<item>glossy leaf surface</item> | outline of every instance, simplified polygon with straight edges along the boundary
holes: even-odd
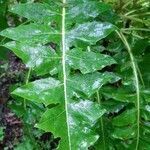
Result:
[[[45,74],[50,72],[51,71],[56,70],[57,72],[57,65],[61,59],[50,46],[44,46],[36,44],[27,44],[19,42],[16,42],[12,41],[14,42],[10,42],[6,44],[5,43],[5,47],[9,48],[10,49],[20,58],[21,58],[26,65],[27,67],[32,68],[39,74]]]
[[[84,52],[80,50],[75,49],[70,51],[69,50],[67,60],[66,64],[67,62],[72,68],[82,70],[80,71],[84,74],[96,71],[96,70],[100,70],[109,65],[115,64],[116,63],[114,59],[107,55],[103,55],[98,53],[90,52]],[[103,58],[103,62],[102,60]]]
[[[107,70],[111,65],[118,64],[111,54],[99,51],[96,52],[92,47],[96,46],[96,43],[105,42],[100,40],[102,40],[115,31],[117,27],[107,22],[98,19],[102,14],[110,10],[110,6],[101,2],[90,0],[76,0],[60,1],[44,0],[43,2],[18,4],[10,8],[10,11],[28,19],[28,21],[23,25],[3,30],[0,34],[12,40],[14,40],[3,45],[12,50],[17,56],[23,60],[27,67],[36,71],[37,75],[46,75],[39,77],[40,79],[27,83],[13,91],[12,94],[37,104],[44,104],[45,111],[35,126],[47,132],[52,132],[56,138],[60,138],[58,149],[63,150],[78,150],[76,149],[86,150],[95,143],[102,134],[96,131],[95,128],[99,128],[98,122],[102,119],[101,117],[106,113],[107,115],[112,111],[106,112],[106,110],[99,102],[98,90],[105,97],[110,97],[112,99],[126,102],[130,101],[128,99],[125,101],[119,99],[127,97],[111,96],[112,91],[105,92],[105,87],[103,88],[106,84],[114,84],[121,80],[120,76]],[[135,120],[134,116],[135,114],[130,117],[126,114],[122,114],[125,120],[121,120],[119,115],[112,119],[112,126],[122,127],[129,124],[128,119],[132,120],[130,124],[134,124]],[[109,135],[117,139],[128,138],[128,135],[123,132],[119,134],[117,129]],[[119,111],[126,105],[123,104],[114,109]]]
[[[97,119],[102,116],[105,111],[105,110],[100,107],[99,106],[99,105],[87,100],[81,100],[78,102],[73,102],[68,105],[69,109],[68,108],[69,114],[69,123],[68,121],[70,128],[70,138],[72,139],[70,145],[72,149],[85,149],[91,145],[98,139],[98,135],[91,130],[91,128],[94,124]],[[67,143],[67,136],[69,135],[66,135],[67,131],[66,130],[66,124],[60,124],[66,120],[65,116],[65,112],[64,108],[59,108],[61,107],[57,106],[53,108],[46,111],[43,115],[40,121],[36,126],[37,127],[46,131],[51,131],[57,136],[62,137],[62,139],[63,145],[61,142],[59,148],[62,149],[69,149],[69,147]]]

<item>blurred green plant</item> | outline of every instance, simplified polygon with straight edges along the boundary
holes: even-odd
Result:
[[[0,141],[2,141],[4,137],[4,127],[0,127]]]

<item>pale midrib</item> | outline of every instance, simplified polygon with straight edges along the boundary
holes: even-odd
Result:
[[[67,82],[66,67],[66,62],[65,64],[66,56],[66,46],[65,37],[66,39],[65,35],[66,37],[65,24],[65,20],[66,10],[65,6],[62,8],[62,59],[63,75],[64,91],[65,107],[66,115],[67,131],[68,138],[69,150],[71,150],[71,141],[70,137],[69,124],[69,119],[68,114],[69,116],[68,110],[68,106],[67,91]],[[67,0],[62,0],[63,4],[65,5],[66,1]]]
[[[135,79],[136,94],[137,96],[136,106],[137,108],[137,137],[135,150],[138,150],[139,145],[140,131],[140,93],[139,82],[137,70],[136,65],[134,60],[134,56],[133,55],[130,47],[125,37],[122,33],[120,33],[117,31],[116,31],[119,36],[123,42],[127,49],[130,56],[131,61],[132,65],[133,72]]]

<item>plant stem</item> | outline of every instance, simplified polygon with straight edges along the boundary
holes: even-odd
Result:
[[[150,15],[150,12],[146,12],[146,13],[134,14],[129,16],[135,17],[136,16],[143,16]]]
[[[127,49],[131,60],[133,72],[135,79],[135,81],[136,95],[137,99],[135,105],[136,105],[137,113],[137,136],[135,150],[138,150],[139,145],[140,129],[140,93],[139,82],[137,70],[136,65],[133,54],[132,53],[131,48],[128,42],[127,41],[127,40],[124,35],[120,32],[116,31],[116,32],[126,47]]]
[[[103,146],[103,150],[107,149],[104,147],[106,147],[105,140],[104,126],[103,121],[103,117],[101,117],[100,120],[101,129],[102,133],[102,138]],[[97,90],[97,100],[99,104],[101,104],[100,95],[99,97],[99,92]]]
[[[132,10],[130,11],[123,15],[126,16],[127,16],[137,11],[138,10]]]
[[[145,86],[145,85],[141,72],[139,67],[138,66],[137,64],[137,70],[139,74],[139,77],[143,86],[144,88]]]
[[[66,10],[65,6],[66,4],[66,0],[62,0],[63,5],[64,5],[62,9],[62,30],[61,28],[62,32],[62,42],[61,40],[62,48],[62,63],[63,73],[63,77],[64,93],[65,105],[66,117],[67,131],[68,141],[65,142],[68,142],[69,147],[67,148],[70,150],[72,149],[71,142],[70,132],[69,123],[69,119],[68,104],[67,88],[67,75],[66,70],[67,72],[66,67],[66,52],[68,48],[66,45],[66,28],[65,30],[66,26],[65,28],[66,20]]]
[[[150,29],[142,28],[122,28],[121,30],[127,31],[125,30],[129,31],[127,30],[132,31],[132,30],[139,31],[143,31],[150,32]]]
[[[138,35],[133,33],[130,31],[126,31],[121,29],[122,33],[131,35],[135,37],[140,39],[144,39],[144,37]]]
[[[29,70],[28,70],[26,79],[25,84],[28,84],[29,82],[29,80],[31,72],[32,69],[30,67]]]
[[[29,70],[28,70],[25,82],[25,84],[28,84],[29,82],[31,71],[33,69],[29,68]],[[26,109],[26,99],[24,99],[24,105],[23,103],[24,106],[25,111]]]

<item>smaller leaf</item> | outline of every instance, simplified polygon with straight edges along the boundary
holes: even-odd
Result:
[[[128,126],[134,124],[136,121],[136,110],[134,109],[127,109],[126,111],[116,117],[113,118],[112,123],[114,126]]]
[[[142,106],[141,109],[141,115],[144,120],[149,121],[150,121],[150,105],[147,104],[147,105]]]
[[[100,70],[107,66],[109,66],[116,63],[116,61],[111,57],[107,55],[99,54],[101,53],[87,52],[83,52],[82,50],[78,49],[75,49],[68,51],[67,56],[68,54],[67,58],[66,63],[68,63],[71,68],[82,70],[80,71],[84,74],[96,71],[96,70]]]
[[[105,87],[101,89],[101,93],[107,98],[110,99],[114,99],[114,100],[122,102],[135,103],[136,97],[136,93],[134,92],[132,92],[124,88],[121,88],[121,86],[118,90],[118,88],[110,87]]]
[[[81,74],[75,75],[69,78],[68,81],[68,86],[69,86],[71,90],[72,88],[74,92],[75,91],[79,92],[79,91],[83,93],[87,96],[89,97],[93,94],[100,88],[104,85],[108,83],[113,83],[121,79],[119,78],[121,77],[119,77],[113,73],[109,72],[100,73],[96,72],[94,73],[82,75]]]
[[[112,99],[108,99],[110,100],[104,100],[106,101],[102,102],[103,107],[107,110],[107,113],[117,113],[124,108],[127,104],[122,102],[115,101]]]
[[[19,42],[17,42],[13,41],[13,42],[6,43],[4,46],[10,49],[20,58],[21,58],[26,65],[27,67],[32,68],[36,71],[37,74],[42,75],[43,75],[50,72],[52,70],[57,70],[57,66],[59,62],[60,57],[58,57],[58,56],[50,47],[46,46],[31,44],[27,44]]]
[[[150,144],[149,140],[147,141],[143,140],[143,138],[142,138],[139,143],[139,149],[149,150],[150,148]],[[148,136],[148,138],[149,138],[149,137]]]
[[[150,102],[150,89],[149,88],[141,90],[141,94],[147,102]]]
[[[34,81],[35,82],[28,83],[28,84],[16,89],[16,90],[11,93],[14,94],[28,100],[39,103],[44,103],[47,107],[47,105],[52,104],[60,103],[63,96],[63,93],[62,86],[61,82],[55,79],[50,77],[50,78],[43,79]],[[58,93],[60,94],[57,94]]]
[[[4,137],[4,130],[3,132],[4,128],[2,127],[0,127],[0,141],[2,141]]]
[[[9,28],[2,31],[0,33],[1,36],[4,36],[13,40],[19,41],[25,43],[36,43],[45,44],[51,41],[59,42],[58,41],[60,33],[54,29],[47,25],[42,25],[31,23],[32,24],[25,25],[21,25],[17,27],[13,28]]]
[[[30,19],[28,20],[32,20],[42,22],[49,22],[55,19],[55,20],[61,17],[61,16],[60,12],[56,9],[54,9],[54,7],[45,3],[41,4],[43,3],[26,3],[24,4],[18,4],[11,7],[9,11],[13,13],[17,14],[21,16]]]
[[[71,6],[71,10],[70,8],[69,11],[67,15],[67,20],[70,20],[74,22],[84,22],[90,19],[95,18],[100,14],[105,11],[109,10],[110,6],[107,4],[99,2],[94,1],[90,1],[82,2],[80,1],[77,6],[75,2],[75,6],[74,4],[72,8]]]
[[[105,22],[87,22],[89,23],[84,23],[79,25],[69,32],[68,33],[66,38],[68,39],[66,40],[69,45],[71,44],[75,44],[76,42],[81,41],[89,44],[92,45],[96,44],[96,42],[106,37],[107,36],[117,28],[113,25],[109,23]]]
[[[115,128],[114,132],[112,133],[112,137],[118,139],[125,140],[133,138],[136,136],[136,128],[134,127],[124,127],[122,128]]]

